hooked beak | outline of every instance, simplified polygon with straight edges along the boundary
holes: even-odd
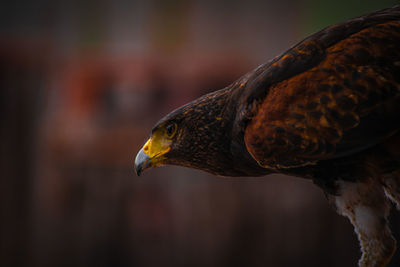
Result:
[[[137,176],[140,176],[143,170],[145,170],[150,164],[150,157],[145,153],[144,152],[142,148],[138,153],[135,159],[135,169]]]
[[[138,153],[135,159],[135,169],[138,176],[146,169],[151,167],[160,166],[164,164],[165,154],[170,151],[170,141],[165,141],[165,139],[153,136],[153,137],[149,139]]]

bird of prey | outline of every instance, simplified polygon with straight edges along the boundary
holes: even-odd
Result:
[[[311,179],[324,191],[328,201],[334,205],[338,213],[347,217],[353,225],[363,252],[358,266],[384,266],[389,262],[395,250],[396,244],[388,225],[387,219],[392,201],[400,208],[400,5],[355,18],[326,28],[308,37],[281,55],[251,71],[226,88],[205,95],[175,110],[160,120],[154,127],[150,138],[136,156],[135,165],[137,174],[150,167],[171,164],[203,170],[219,176],[257,176],[279,173]]]

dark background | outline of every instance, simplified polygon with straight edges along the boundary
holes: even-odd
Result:
[[[356,237],[349,222],[336,214],[328,204],[321,190],[309,181],[280,175],[255,178],[218,178],[203,172],[176,167],[157,168],[147,172],[140,179],[134,174],[133,163],[136,153],[147,138],[154,123],[169,111],[205,93],[224,87],[258,65],[279,54],[311,33],[331,24],[378,9],[394,5],[398,1],[319,1],[315,0],[243,1],[179,1],[60,1],[3,1],[0,10],[0,176],[0,266],[236,266],[355,266],[360,254]],[[400,214],[392,211],[391,222],[396,238],[400,240]],[[400,255],[398,251],[390,266],[400,266]]]

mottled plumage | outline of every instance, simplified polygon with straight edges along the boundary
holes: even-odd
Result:
[[[167,164],[179,165],[199,169],[221,176],[257,176],[277,172],[311,179],[324,190],[330,202],[336,206],[338,213],[348,217],[354,226],[359,238],[363,254],[359,264],[363,266],[383,266],[389,261],[395,249],[395,243],[386,221],[390,208],[389,198],[400,206],[400,7],[398,6],[362,16],[327,28],[310,36],[278,57],[250,72],[228,87],[204,96],[168,114],[154,127],[152,136],[139,153],[135,162],[138,174],[145,168]]]

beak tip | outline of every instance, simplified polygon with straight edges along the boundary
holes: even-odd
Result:
[[[135,172],[138,177],[140,177],[140,176],[142,172],[142,170],[136,166],[135,167]]]
[[[144,153],[142,149],[138,152],[138,153],[135,159],[135,165],[134,163],[135,171],[137,176],[140,176],[145,168],[149,165],[150,161],[150,159],[148,155]]]

